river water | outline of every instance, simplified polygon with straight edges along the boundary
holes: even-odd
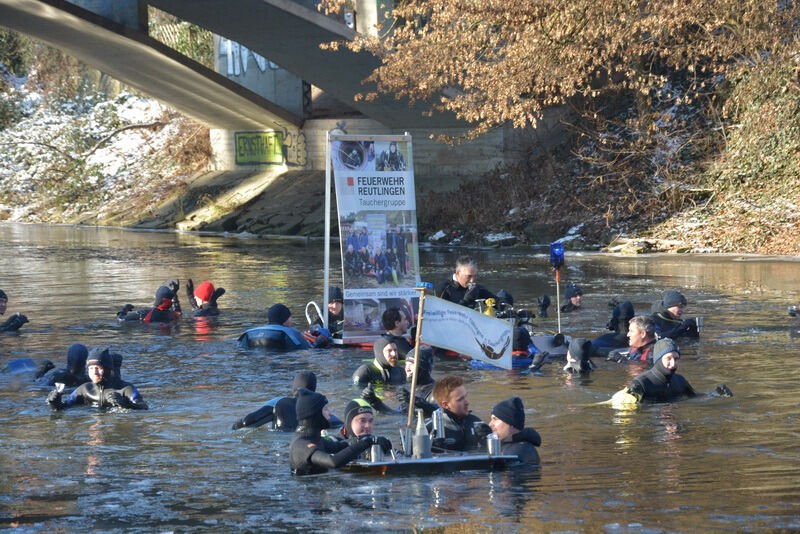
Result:
[[[761,257],[713,256],[651,256],[620,258],[597,254],[568,254],[564,277],[583,286],[585,309],[563,319],[567,334],[591,337],[603,334],[611,297],[628,299],[643,313],[665,288],[681,288],[690,300],[687,314],[706,317],[701,341],[685,344],[679,371],[701,392],[727,382],[734,398],[702,398],[620,412],[598,403],[626,384],[637,370],[602,361],[589,379],[572,379],[550,364],[540,376],[472,369],[458,361],[436,361],[435,377],[454,372],[467,378],[472,411],[486,420],[495,402],[518,394],[526,405],[526,423],[542,434],[540,470],[387,477],[337,473],[305,478],[291,477],[286,461],[290,435],[265,431],[231,432],[231,423],[273,397],[286,394],[296,371],[312,369],[337,413],[356,392],[350,384],[351,373],[370,353],[353,349],[313,350],[284,354],[236,348],[236,336],[246,328],[264,323],[267,305],[284,301],[300,317],[306,301],[321,298],[322,244],[95,228],[5,224],[1,225],[2,287],[10,297],[8,313],[23,312],[31,319],[18,335],[0,335],[0,366],[16,358],[51,359],[61,368],[69,344],[107,345],[124,355],[123,378],[136,384],[150,405],[149,412],[99,413],[83,406],[55,414],[45,405],[46,390],[33,386],[27,374],[0,374],[0,527],[18,526],[21,531],[324,530],[383,529],[408,530],[450,526],[452,530],[635,532],[800,529],[800,426],[798,354],[800,328],[786,313],[786,305],[800,301],[800,260]],[[186,321],[171,329],[116,323],[115,312],[126,302],[144,308],[164,279],[189,277],[225,287],[218,324],[206,329]],[[536,296],[555,293],[546,255],[530,250],[474,251],[481,265],[481,282],[493,290],[508,289],[520,305],[534,308]],[[458,251],[421,253],[422,279],[438,281],[447,276]],[[378,430],[397,442],[399,416],[378,416]],[[553,329],[555,317],[540,324]]]

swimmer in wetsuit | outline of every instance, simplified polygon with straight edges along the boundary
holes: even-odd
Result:
[[[361,365],[354,373],[352,378],[355,385],[363,387],[371,383],[376,384],[401,385],[406,382],[406,378],[404,369],[398,366],[398,354],[396,345],[388,339],[384,337],[378,337],[373,344],[374,361],[370,363]]]
[[[455,303],[474,309],[477,304],[477,300],[492,298],[497,299],[497,297],[483,286],[477,283],[478,267],[476,262],[470,256],[460,256],[456,262],[455,271],[450,280],[443,282],[436,290],[436,296]]]
[[[291,396],[271,401],[258,410],[249,414],[235,422],[231,428],[234,430],[246,427],[256,428],[268,423],[272,423],[272,428],[282,431],[294,432],[297,427],[297,421],[295,413],[297,394],[301,387],[313,392],[317,389],[317,376],[311,371],[302,371],[293,379]]]
[[[385,330],[384,337],[394,343],[399,353],[406,354],[412,350],[413,346],[405,336],[410,325],[410,321],[405,311],[395,307],[387,309],[382,315],[381,319],[382,325]]]
[[[501,455],[516,455],[522,464],[539,465],[540,459],[537,448],[541,445],[541,438],[538,432],[532,428],[525,428],[525,415],[522,400],[518,397],[513,397],[496,404],[492,410],[489,426],[501,443]]]
[[[186,289],[186,293],[193,310],[193,317],[200,317],[219,316],[219,311],[217,301],[225,292],[225,288],[215,288],[213,284],[209,281],[203,281],[195,288],[191,278],[187,280]]]
[[[117,313],[117,317],[121,322],[136,321],[140,321],[153,324],[162,323],[170,323],[178,321],[181,316],[181,309],[177,293],[179,286],[179,281],[175,280],[170,280],[156,290],[153,307],[134,311],[133,305],[127,304]]]
[[[53,390],[47,397],[48,404],[54,409],[58,410],[71,407],[75,405],[88,405],[100,408],[109,408],[118,407],[132,409],[145,409],[149,408],[138,391],[133,385],[122,380],[114,374],[114,359],[107,348],[94,348],[89,354],[87,360],[87,368],[90,381],[81,385],[68,395],[64,396],[64,392],[59,389]]]
[[[69,347],[67,353],[67,363],[66,368],[56,369],[54,365],[50,360],[46,360],[41,364],[40,369],[35,377],[35,381],[40,385],[53,386],[57,383],[62,383],[65,387],[74,388],[90,381],[89,377],[86,372],[86,365],[88,354],[88,348],[81,344],[77,343]]]
[[[433,392],[434,397],[442,410],[445,436],[434,439],[432,443],[432,447],[440,450],[465,451],[477,449],[481,443],[485,442],[486,436],[492,432],[491,428],[470,412],[466,389],[462,378],[450,375],[444,377],[436,382]],[[428,429],[432,431],[432,423]]]
[[[296,475],[320,474],[343,466],[356,458],[374,444],[380,444],[383,450],[388,453],[392,445],[384,438],[369,436],[350,444],[346,441],[336,441],[322,438],[322,431],[330,427],[331,414],[326,396],[301,388],[298,392],[296,404],[296,415],[299,425],[294,438],[290,445],[289,460],[292,473]]]
[[[27,317],[18,312],[13,314],[5,321],[0,324],[0,332],[15,332],[21,328],[25,323],[29,322]],[[0,289],[0,315],[4,315],[7,308],[8,298],[6,293]]]
[[[691,338],[698,338],[699,336],[696,319],[692,318],[683,319],[683,315],[688,302],[685,296],[677,290],[668,290],[663,293],[660,310],[653,314],[652,317],[656,326],[656,332],[659,337],[665,338],[678,339],[682,337]]]

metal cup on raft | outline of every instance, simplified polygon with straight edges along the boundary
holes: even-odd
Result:
[[[491,433],[493,434],[488,435],[486,439],[487,449],[488,455],[492,456],[500,454],[500,441],[495,433]]]
[[[438,409],[433,411],[431,419],[432,421],[433,436],[438,439],[439,438],[445,438],[445,432],[443,418],[443,413],[441,409]]]
[[[702,332],[704,323],[704,318],[702,317],[696,317],[696,323],[697,331],[698,333]]]
[[[380,444],[373,444],[369,450],[369,461],[374,463],[375,462],[379,462],[383,461],[383,451]]]

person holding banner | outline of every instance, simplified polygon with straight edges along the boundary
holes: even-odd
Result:
[[[441,450],[462,451],[477,449],[480,445],[492,431],[491,428],[470,412],[466,389],[462,377],[448,375],[437,381],[432,394],[442,410],[445,434],[443,438],[438,437],[433,440],[432,446]]]
[[[477,283],[478,267],[474,259],[468,256],[462,256],[457,259],[455,267],[455,271],[451,279],[441,284],[436,292],[436,296],[454,303],[471,308],[476,308],[476,300],[492,298],[498,298],[483,286]]]
[[[355,385],[362,387],[372,384],[401,385],[406,383],[406,377],[404,369],[398,366],[398,355],[396,343],[384,337],[379,337],[373,344],[374,359],[372,363],[362,365],[353,373],[353,381]]]

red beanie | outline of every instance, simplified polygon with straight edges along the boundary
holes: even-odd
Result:
[[[203,301],[208,302],[215,289],[212,283],[208,281],[204,281],[198,285],[194,292],[195,296]]]

